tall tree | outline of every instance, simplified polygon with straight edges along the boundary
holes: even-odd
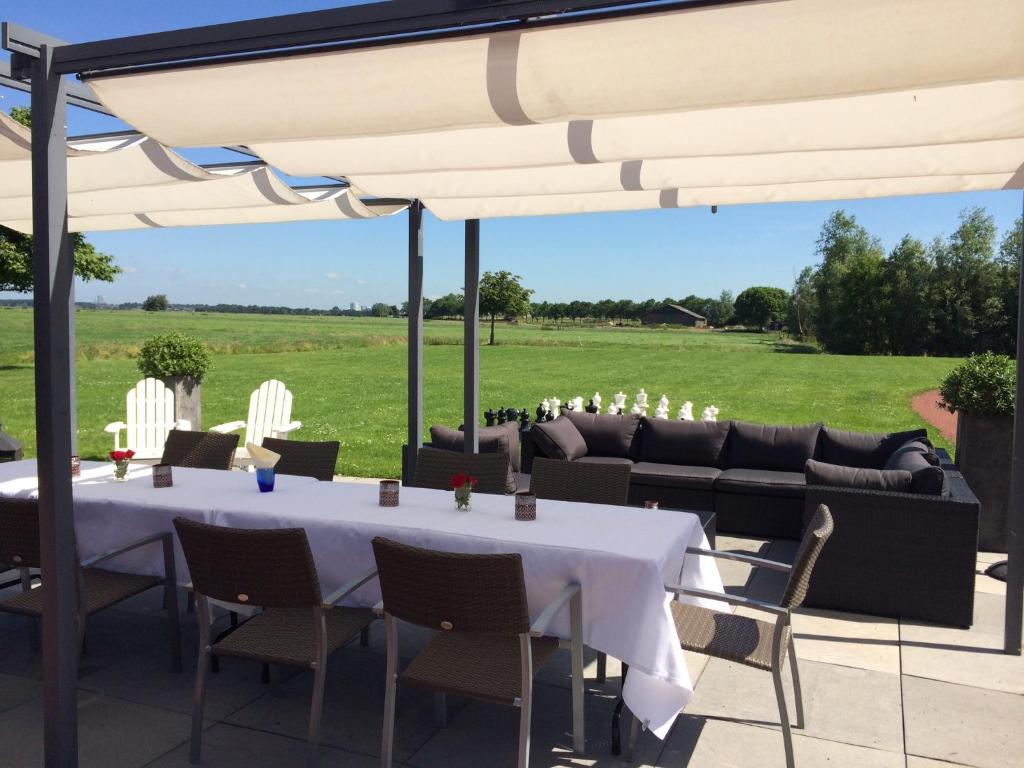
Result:
[[[881,290],[883,299],[882,314],[886,338],[885,348],[873,350],[877,352],[884,351],[899,355],[920,355],[926,353],[934,331],[930,279],[933,268],[925,244],[907,234],[887,257],[882,266]]]
[[[789,333],[802,341],[815,337],[818,312],[818,306],[815,288],[815,271],[813,267],[807,266],[802,269],[795,281],[791,292],[787,317],[787,329]]]
[[[479,296],[481,315],[490,317],[490,334],[489,345],[495,345],[495,319],[497,315],[508,316],[526,315],[529,310],[529,301],[533,291],[525,288],[520,283],[522,278],[507,271],[485,272],[481,279]]]
[[[166,295],[162,294],[147,296],[142,305],[142,309],[148,312],[165,311],[169,308],[169,303]]]
[[[755,286],[745,290],[738,295],[735,301],[735,315],[738,322],[763,329],[784,318],[789,300],[789,293],[782,288],[762,286]]]

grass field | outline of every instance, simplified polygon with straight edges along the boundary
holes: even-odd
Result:
[[[546,396],[589,398],[596,389],[607,399],[619,389],[631,396],[643,386],[654,403],[663,392],[669,397],[673,414],[683,400],[692,400],[697,414],[708,403],[720,407],[720,417],[779,423],[824,422],[842,428],[883,431],[921,426],[908,401],[915,394],[935,387],[956,361],[942,358],[857,357],[810,354],[803,346],[784,344],[776,335],[639,328],[502,326],[497,329],[498,346],[481,348],[481,408],[509,406],[533,408]],[[296,395],[293,416],[304,423],[296,439],[340,439],[339,473],[367,476],[396,476],[405,434],[405,321],[390,319],[93,311],[77,313],[79,451],[83,458],[101,458],[113,447],[103,425],[124,418],[124,396],[139,378],[133,358],[143,340],[154,333],[176,330],[197,334],[214,350],[214,366],[203,386],[204,426],[245,418],[249,393],[265,379],[280,378]],[[0,422],[34,454],[34,424],[31,311],[0,308]],[[425,421],[457,426],[461,419],[462,375],[461,323],[431,320],[425,327]]]

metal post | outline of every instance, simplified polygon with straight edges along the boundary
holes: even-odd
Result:
[[[75,345],[76,331],[76,299],[74,283],[74,275],[72,274],[68,303],[69,322],[68,327],[69,349],[69,407],[70,429],[70,453],[78,456],[77,423],[77,366]],[[72,240],[69,236],[66,240],[66,244],[69,251],[68,258],[71,262],[73,271],[74,253]]]
[[[465,289],[464,322],[464,449],[466,453],[477,453],[479,448],[477,427],[479,396],[479,371],[478,367],[479,345],[479,287],[480,275],[479,266],[480,224],[478,219],[465,221]]]
[[[1024,237],[1022,237],[1020,260],[1020,277],[1018,298],[1017,363],[1017,380],[1014,415],[1013,457],[1012,466],[1011,491],[1007,530],[1008,557],[1004,634],[1004,650],[1007,654],[1022,655],[1022,621],[1024,610]]]
[[[42,600],[45,765],[49,768],[70,768],[78,765],[77,716],[76,692],[79,650],[77,623],[77,565],[73,522],[70,457],[72,450],[70,339],[73,267],[67,232],[66,95],[63,79],[52,69],[52,49],[45,44],[31,63],[33,242],[36,427],[37,436],[41,563],[46,587]]]
[[[407,421],[408,432],[407,436],[406,459],[403,463],[403,483],[409,485],[413,482],[417,452],[422,440],[423,425],[423,246],[422,203],[415,199],[409,207],[408,236],[408,350],[407,373],[408,380]]]

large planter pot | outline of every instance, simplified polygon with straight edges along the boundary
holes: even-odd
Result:
[[[960,412],[958,416],[956,454],[955,462],[981,503],[981,514],[979,532],[979,549],[984,551],[1007,552],[1007,513],[1009,504],[1013,435],[1013,416],[982,417]]]
[[[164,385],[173,390],[175,399],[175,420],[187,420],[190,424],[192,430],[201,430],[201,384],[192,376],[174,376],[163,378]]]

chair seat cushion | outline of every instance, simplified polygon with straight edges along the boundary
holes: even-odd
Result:
[[[802,497],[806,486],[805,476],[803,472],[780,471],[761,469],[727,469],[720,474],[715,485],[717,491],[754,495],[797,497]]]
[[[95,568],[83,570],[85,585],[86,614],[91,615],[162,583],[162,579],[158,577],[122,573]],[[37,588],[16,594],[0,604],[0,611],[35,617],[41,616],[44,591],[46,587],[45,583]]]
[[[308,667],[317,660],[312,607],[278,607],[268,608],[252,617],[213,646],[212,651],[216,655],[243,658],[291,666]],[[325,611],[328,654],[350,641],[375,619],[371,609],[336,607]]]
[[[518,637],[442,631],[436,634],[419,654],[400,675],[403,681],[424,689],[510,705],[522,695],[521,682],[520,647]],[[549,656],[558,649],[558,641],[554,637],[531,638],[533,661],[533,669],[535,673]]]
[[[683,649],[769,671],[773,669],[772,640],[775,627],[773,623],[767,622],[741,615],[717,611],[673,601],[670,605],[680,642]],[[791,629],[787,626],[783,631],[782,644],[783,649],[788,645]]]
[[[712,490],[716,479],[721,475],[722,471],[714,467],[665,464],[644,461],[635,463],[631,472],[631,482],[647,484],[647,485],[698,490]]]
[[[625,465],[631,466],[635,463],[631,459],[622,457],[598,456],[592,456],[588,455],[577,459],[578,462],[583,463],[620,466]]]

